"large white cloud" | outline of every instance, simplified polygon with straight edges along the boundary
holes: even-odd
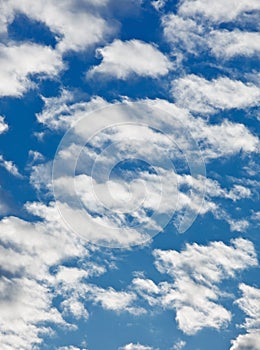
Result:
[[[141,75],[139,76],[156,78],[167,74],[171,68],[172,64],[165,55],[158,50],[155,45],[147,43],[135,39],[127,41],[116,40],[111,44],[97,50],[97,55],[102,57],[102,62],[97,66],[93,67],[88,74],[91,76],[95,73],[102,74],[120,79],[127,79],[132,74]]]
[[[34,86],[33,82],[30,79],[30,75],[36,74],[45,77],[55,77],[64,66],[60,54],[49,47],[30,43],[23,43],[21,44],[10,44],[6,45],[2,44],[0,46],[0,72],[1,76],[0,85],[0,96],[21,96],[28,89]]]
[[[81,141],[90,130],[89,125],[98,127],[102,119],[109,120],[113,105],[100,98],[96,98],[88,102],[73,102],[73,96],[67,91],[63,91],[60,98],[44,98],[45,107],[37,119],[52,129],[62,129],[73,125],[73,134],[68,144],[57,152],[56,159],[61,171],[53,183],[58,191],[60,204],[76,230],[89,240],[123,245],[140,242],[146,237],[139,224],[145,225],[146,229],[162,230],[162,226],[154,216],[150,218],[147,212],[155,212],[159,215],[166,215],[169,219],[175,212],[178,222],[187,209],[194,216],[212,211],[217,218],[226,220],[231,226],[232,230],[243,231],[249,226],[243,218],[236,220],[223,212],[219,213],[219,206],[215,198],[223,198],[234,201],[253,196],[250,189],[237,184],[232,189],[224,189],[216,182],[203,176],[197,177],[178,174],[173,175],[171,170],[163,160],[172,157],[174,163],[184,155],[192,160],[202,155],[207,163],[212,159],[235,154],[242,150],[246,152],[258,152],[258,139],[243,124],[233,123],[226,120],[219,124],[212,125],[202,118],[195,118],[185,109],[163,100],[146,100],[136,107],[141,108],[141,123],[148,124],[148,127],[128,124],[103,130],[101,126],[99,132],[94,134],[89,143],[82,148]],[[130,185],[129,170],[122,174],[127,178],[115,179],[104,178],[107,169],[130,157],[137,159],[146,159],[153,167],[157,174],[139,170],[134,173],[135,179]],[[38,190],[43,186],[51,188],[51,176],[43,176],[48,168],[45,164],[33,167],[31,181]],[[125,101],[124,105],[116,105],[112,115],[118,118],[117,122],[128,123],[131,117],[130,112],[122,107],[132,103]],[[129,211],[138,225],[128,235],[114,229],[127,226]],[[150,115],[147,111],[154,107],[160,108],[153,110],[153,119],[159,130],[169,124],[170,131],[166,130],[166,135],[150,128]],[[183,130],[192,134],[189,139],[183,137]],[[193,137],[200,145],[200,151],[193,145]],[[113,143],[113,153],[106,149],[106,145]],[[74,163],[79,174],[70,173]],[[75,194],[83,207],[76,207]],[[167,188],[167,195],[162,197],[162,188]],[[99,111],[92,116],[90,112],[95,108]],[[192,189],[193,197],[188,194],[187,188]],[[100,171],[94,171],[96,164],[100,167]],[[99,222],[100,226],[98,230],[94,229]],[[79,227],[85,227],[84,234]],[[163,114],[162,110],[168,113]]]

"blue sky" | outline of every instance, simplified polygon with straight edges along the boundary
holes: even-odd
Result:
[[[191,350],[260,350],[259,219],[259,104],[260,96],[259,73],[259,2],[244,0],[183,0],[179,1],[155,0],[59,0],[6,0],[0,2],[0,228],[0,350],[56,349],[61,350]]]

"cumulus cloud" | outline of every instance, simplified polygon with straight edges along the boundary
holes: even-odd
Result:
[[[208,80],[202,77],[192,74],[181,78],[172,82],[172,92],[177,104],[194,112],[205,114],[212,113],[217,110],[231,109],[233,108],[240,109],[255,106],[259,103],[260,97],[260,89],[255,85],[237,80],[233,80],[226,77],[220,77],[216,79]]]
[[[102,61],[99,65],[92,68],[88,74],[90,76],[96,73],[118,78],[119,79],[126,79],[132,74],[141,75],[139,76],[156,78],[167,74],[171,68],[171,63],[166,56],[157,49],[155,45],[143,42],[143,41],[133,39],[128,41],[115,40],[113,43],[97,50],[97,55],[102,57]]]
[[[260,6],[258,2],[253,0],[240,0],[239,3],[235,0],[231,0],[227,3],[223,0],[215,0],[211,1],[210,7],[207,0],[185,0],[180,3],[179,9],[179,13],[184,16],[189,16],[193,17],[200,16],[205,17],[205,18],[218,23],[231,21],[235,19],[239,16],[246,12],[250,12],[260,10]]]
[[[228,59],[238,55],[247,56],[251,56],[256,55],[260,53],[260,34],[256,32],[251,32],[236,30],[232,31],[222,30],[217,30],[211,32],[209,36],[208,44],[212,52],[216,57],[221,58]]]
[[[76,319],[80,317],[87,317],[88,314],[79,300],[72,299],[62,292],[59,286],[66,273],[65,267],[60,267],[56,274],[50,272],[50,268],[63,263],[66,259],[75,258],[83,258],[88,259],[89,251],[77,238],[60,223],[59,215],[55,208],[34,203],[27,206],[31,214],[43,218],[30,223],[17,217],[5,217],[0,222],[1,237],[0,252],[0,262],[2,274],[0,281],[0,302],[1,308],[0,341],[3,349],[20,349],[27,350],[42,342],[42,337],[50,335],[50,326],[54,324],[72,328],[64,319],[68,313]],[[105,271],[103,267],[98,267],[90,263],[86,272],[78,273],[78,279],[84,276],[86,278],[91,275],[97,275]],[[64,304],[60,305],[62,313],[52,304],[53,298],[59,294]],[[77,272],[73,271],[75,276]]]
[[[205,6],[205,10],[211,12],[215,5],[225,15],[230,15],[233,11],[227,11],[226,5],[221,5],[213,2],[210,7],[203,1],[192,1],[192,6],[190,1],[184,1],[179,7],[176,14],[170,13],[166,15],[162,16],[161,22],[165,39],[170,43],[172,51],[178,59],[176,62],[179,63],[183,61],[187,58],[187,54],[191,54],[197,56],[207,53],[214,56],[218,59],[223,59],[228,60],[236,56],[250,57],[259,54],[259,33],[257,31],[247,31],[247,29],[236,28],[236,23],[234,20],[235,30],[219,29],[218,17],[214,23],[209,21],[207,16],[204,17],[201,12],[198,16],[194,15],[196,11],[196,5],[198,11],[199,4]],[[236,9],[241,10],[244,6],[238,6],[232,5],[229,1],[229,5],[232,6],[232,10]],[[212,11],[212,15],[218,15],[218,11]],[[189,7],[190,11],[183,11]],[[242,9],[241,13],[245,12]]]
[[[243,310],[247,317],[246,316],[245,323],[241,326],[246,329],[247,334],[240,334],[236,339],[232,341],[232,345],[230,350],[248,350],[246,349],[258,350],[260,342],[260,289],[242,283],[239,287],[242,293],[242,297],[237,300],[236,302],[241,309]]]
[[[8,45],[0,44],[0,72],[1,76],[0,87],[0,96],[20,96],[30,88],[34,86],[30,76],[35,74],[39,74],[44,77],[48,76],[51,77],[56,76],[64,66],[60,55],[54,50],[49,47],[30,43],[24,43],[20,44],[10,44]]]
[[[2,26],[2,30],[6,30],[7,24],[12,22],[17,13],[23,13],[31,19],[44,23],[52,32],[55,35],[58,42],[56,49],[62,53],[69,50],[83,50],[90,46],[99,42],[109,33],[111,33],[111,28],[106,21],[98,13],[95,9],[96,6],[105,5],[106,1],[91,1],[78,1],[77,4],[71,0],[58,2],[51,0],[43,1],[23,0],[18,2],[14,0],[7,0],[4,5],[4,10],[1,17]],[[95,8],[91,10],[91,6]]]
[[[133,280],[133,288],[152,305],[158,305],[168,309],[175,309],[176,313],[176,320],[181,330],[187,334],[195,334],[202,329],[206,327],[218,329],[226,325],[231,319],[231,313],[220,304],[218,302],[220,297],[226,296],[224,290],[219,289],[218,284],[225,279],[230,278],[234,278],[236,273],[250,267],[258,264],[253,244],[249,241],[241,238],[238,238],[231,241],[231,245],[227,245],[222,242],[211,242],[208,246],[204,246],[196,244],[187,244],[185,249],[180,252],[172,250],[154,250],[155,265],[160,272],[170,275],[174,279],[174,283],[162,282],[156,286],[152,281],[148,280],[137,279]]]

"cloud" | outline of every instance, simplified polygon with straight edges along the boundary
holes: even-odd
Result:
[[[162,10],[165,5],[167,1],[168,0],[155,0],[151,2],[151,5],[156,9],[154,10],[158,11]]]
[[[212,53],[218,58],[230,59],[231,58],[238,55],[243,56],[251,56],[256,55],[260,53],[260,34],[256,32],[251,32],[236,30],[232,31],[222,30],[215,30],[210,33],[209,37],[208,44],[211,49]]]
[[[213,24],[208,21],[206,17],[187,15],[182,13],[182,6],[186,4],[184,0],[176,14],[170,13],[161,17],[161,23],[164,36],[166,40],[170,45],[173,53],[176,57],[176,63],[179,68],[183,67],[179,64],[188,59],[188,55],[193,55],[198,57],[205,54],[213,55],[218,59],[231,59],[236,56],[250,57],[259,54],[260,49],[259,42],[259,35],[258,30],[249,32],[245,29],[236,29],[236,23],[234,22],[235,28],[234,30],[220,29],[217,23]],[[193,1],[192,6],[200,1]],[[224,6],[221,10],[226,7]]]
[[[260,89],[255,85],[237,80],[233,80],[226,77],[220,77],[216,79],[208,80],[196,75],[190,74],[172,82],[172,92],[177,104],[182,107],[187,108],[191,111],[203,114],[213,113],[217,110],[234,109],[232,108],[242,109],[255,106],[259,103],[260,95]]]
[[[198,25],[193,19],[189,18],[184,18],[180,16],[172,14],[169,14],[162,17],[161,21],[163,29],[163,33],[165,38],[171,45],[174,52],[176,52],[185,48],[186,51],[190,53],[196,54],[205,44],[203,37],[204,32],[204,28],[202,25]]]
[[[250,189],[237,184],[230,189],[221,188],[218,182],[201,176],[179,174],[177,169],[173,172],[167,160],[188,162],[189,172],[193,161],[201,156],[208,162],[212,159],[235,154],[239,152],[258,152],[258,139],[243,124],[233,123],[225,120],[219,124],[210,124],[207,120],[193,116],[186,110],[164,100],[147,100],[134,103],[125,100],[123,104],[112,104],[98,97],[88,102],[80,101],[73,103],[74,96],[67,91],[63,91],[60,97],[45,99],[45,108],[36,118],[51,129],[57,130],[72,126],[69,142],[61,146],[56,155],[56,165],[58,165],[58,175],[53,177],[57,202],[63,212],[63,217],[68,219],[74,230],[87,239],[102,244],[130,245],[148,241],[150,237],[147,233],[160,232],[165,221],[160,221],[162,214],[170,220],[174,213],[176,226],[187,211],[192,217],[212,211],[216,218],[227,220],[234,230],[246,228],[242,221],[236,223],[231,217],[218,214],[218,204],[214,198],[222,198],[235,201],[252,196]],[[112,179],[107,175],[107,169],[111,169],[121,161],[129,158],[146,160],[154,168],[154,172],[140,169],[121,171],[120,176]],[[38,190],[51,188],[51,168],[46,172],[49,164],[41,164],[33,167],[31,182]],[[113,107],[113,115],[121,126],[102,127],[102,120],[108,121]],[[140,121],[149,127],[129,123],[133,109],[140,117]],[[98,131],[92,132],[89,127],[90,123]],[[194,147],[194,139],[200,145],[200,149]],[[132,228],[123,235],[122,228]],[[154,131],[154,127],[160,131],[161,127],[166,133]],[[129,224],[129,212],[134,220]],[[96,107],[99,112],[91,113]],[[153,124],[150,128],[151,118],[151,111]],[[151,217],[150,212],[157,213]],[[190,137],[183,137],[190,133]],[[112,148],[107,149],[109,143]],[[187,158],[183,160],[183,153]],[[167,188],[166,192],[161,191]]]
[[[183,349],[186,345],[186,342],[182,340],[178,340],[180,341],[177,341],[175,345],[173,347],[174,350],[179,350]]]
[[[156,78],[167,74],[171,68],[171,64],[167,57],[157,49],[155,45],[134,39],[134,40],[125,41],[117,40],[103,48],[97,49],[97,55],[102,57],[102,61],[99,65],[92,68],[88,73],[89,77],[96,73],[105,75],[119,79],[127,79],[132,73],[144,77],[149,77]]]
[[[109,106],[109,103],[102,98],[98,96],[92,97],[90,101],[83,101],[75,102],[75,95],[70,91],[66,90],[62,90],[60,96],[47,98],[42,95],[42,99],[44,103],[44,107],[42,111],[36,115],[38,122],[46,125],[49,129],[54,130],[65,130],[71,127],[72,125],[85,116],[96,110]]]
[[[23,13],[31,19],[44,23],[52,32],[56,36],[57,44],[56,49],[61,53],[69,50],[73,50],[77,51],[84,50],[90,46],[101,41],[114,30],[113,29],[110,23],[110,25],[98,14],[98,7],[106,4],[106,1],[92,1],[78,1],[77,4],[72,0],[58,2],[51,0],[44,1],[42,0],[36,2],[32,0],[22,0],[18,2],[14,0],[8,0],[4,6],[5,10],[2,16],[2,27],[4,31],[7,23],[12,23],[16,13]]]
[[[18,177],[22,177],[22,176],[19,172],[19,171],[17,167],[12,161],[8,161],[4,159],[2,155],[0,153],[0,166],[4,167],[3,168],[14,176]]]
[[[48,287],[43,284],[41,285],[36,281],[25,277],[21,278],[13,278],[13,279],[2,276],[0,280],[0,301],[1,313],[0,336],[0,341],[2,348],[7,350],[16,349],[27,350],[31,348],[32,344],[40,344],[41,342],[39,335],[45,335],[51,333],[47,326],[54,323],[60,325],[65,325],[64,321],[56,308],[52,306],[52,297]]]
[[[0,134],[1,134],[7,131],[9,127],[8,124],[5,123],[4,118],[3,116],[0,116]]]
[[[72,325],[67,323],[64,319],[68,313],[76,319],[80,317],[87,317],[87,312],[79,301],[72,298],[63,293],[59,286],[64,276],[68,280],[65,267],[60,266],[56,273],[57,265],[62,264],[66,259],[85,258],[87,262],[89,258],[89,251],[72,233],[62,226],[58,213],[54,207],[35,203],[27,206],[30,214],[42,218],[33,222],[29,222],[16,217],[5,217],[0,222],[1,239],[0,250],[0,263],[1,267],[0,292],[1,321],[0,328],[0,342],[3,349],[16,349],[27,350],[42,342],[42,337],[51,335],[52,331],[50,327],[54,324],[70,329]],[[87,278],[92,275],[97,275],[103,273],[105,269],[89,262],[87,271],[78,273],[78,279],[83,276]],[[61,299],[59,310],[53,306],[53,298],[59,295]],[[73,270],[74,279],[78,271]],[[52,267],[54,272],[49,272]]]
[[[124,346],[119,348],[118,350],[153,350],[153,348],[149,346],[142,345],[138,343],[137,344],[131,343],[128,344]]]
[[[135,294],[131,292],[121,291],[117,291],[110,287],[106,289],[92,285],[85,285],[84,290],[85,288],[86,297],[93,301],[96,304],[100,304],[103,308],[107,310],[111,310],[117,312],[123,312],[127,311],[130,313],[137,314],[144,313],[145,309],[133,307],[133,303],[136,298]]]
[[[239,287],[242,293],[242,297],[237,300],[236,302],[240,308],[244,311],[247,316],[244,324],[241,326],[246,329],[247,333],[238,335],[236,339],[232,341],[232,345],[230,350],[256,350],[259,348],[260,338],[260,289],[242,283]]]
[[[222,242],[211,242],[208,246],[204,246],[196,244],[186,244],[186,247],[180,252],[173,250],[154,250],[153,254],[155,258],[155,267],[163,274],[168,274],[175,281],[171,282],[161,282],[156,286],[152,280],[143,280],[139,278],[133,280],[133,289],[143,298],[147,300],[150,305],[155,306],[163,307],[167,309],[175,309],[176,313],[176,320],[181,330],[185,333],[190,335],[195,334],[202,329],[207,327],[219,329],[226,325],[231,319],[231,313],[218,303],[219,299],[228,296],[223,289],[221,291],[218,285],[225,279],[235,277],[236,273],[250,267],[255,266],[258,264],[253,244],[249,241],[241,238],[238,238],[231,241],[231,245],[227,245]]]
[[[0,96],[21,96],[30,88],[34,87],[34,84],[30,78],[33,75],[40,75],[44,77],[55,77],[64,67],[61,57],[57,52],[49,47],[30,43],[23,43],[21,44],[10,44],[6,45],[2,44],[0,46],[0,72],[1,76],[0,87]]]
[[[235,0],[231,0],[227,3],[223,0],[215,0],[211,1],[211,6],[208,6],[208,0],[183,0],[180,5],[178,11],[181,15],[186,16],[196,17],[196,16],[211,20],[216,23],[227,22],[234,20],[239,16],[247,12],[250,12],[260,10],[260,6],[258,2],[254,1],[240,0],[239,3]]]

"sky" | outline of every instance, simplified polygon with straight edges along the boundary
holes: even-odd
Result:
[[[258,0],[120,0],[0,0],[0,300],[0,350],[209,350],[260,350],[260,277],[259,270],[260,242],[258,233],[260,224],[259,188],[259,120],[260,82],[259,63],[260,44],[259,23],[260,4]]]

